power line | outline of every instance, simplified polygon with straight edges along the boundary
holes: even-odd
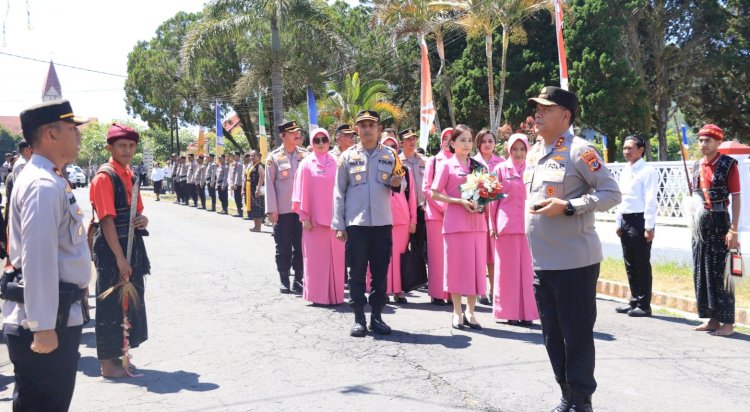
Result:
[[[54,63],[56,66],[69,68],[99,74],[123,78],[128,78],[124,75],[107,72],[70,65],[59,63]],[[37,62],[44,63],[49,63],[49,61],[44,60],[30,57],[22,56],[5,52],[0,51],[0,55],[3,55],[16,58]]]

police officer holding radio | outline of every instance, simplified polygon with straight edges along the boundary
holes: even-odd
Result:
[[[621,196],[618,185],[594,148],[586,140],[574,136],[569,130],[575,118],[578,100],[575,94],[559,88],[549,86],[543,88],[539,96],[528,100],[529,107],[535,108],[535,130],[542,140],[535,144],[528,156],[523,180],[529,192],[530,209],[526,221],[526,231],[530,246],[535,273],[534,288],[540,315],[545,344],[555,377],[562,390],[562,399],[555,411],[591,411],[591,396],[597,387],[594,377],[594,346],[593,329],[596,317],[596,287],[602,256],[601,244],[594,227],[594,212],[608,210],[621,202]]]
[[[65,411],[69,408],[75,384],[82,327],[88,316],[82,307],[82,300],[87,299],[87,288],[91,279],[91,257],[83,225],[83,212],[61,170],[77,158],[81,137],[77,126],[86,122],[74,116],[70,103],[66,99],[41,103],[24,111],[20,115],[25,140],[35,152],[16,182],[10,208],[9,234],[10,240],[9,262],[13,266],[3,275],[4,321],[3,329],[8,339],[8,353],[14,367],[16,385],[13,394],[13,411]]]
[[[369,329],[380,334],[391,334],[391,328],[383,321],[381,314],[386,302],[386,278],[391,255],[392,237],[391,192],[399,192],[402,178],[405,173],[396,153],[391,149],[378,143],[382,128],[378,112],[365,110],[358,113],[356,120],[356,128],[360,138],[360,143],[343,152],[338,160],[334,191],[332,229],[337,231],[337,238],[348,243],[346,248],[351,269],[350,287],[351,303],[355,316],[355,322],[350,332],[351,336],[362,337],[367,334],[364,306],[367,301],[365,295],[368,264],[372,275],[369,303],[372,309]]]
[[[265,184],[266,189],[265,204],[265,209],[270,221],[274,224],[273,233],[276,244],[276,251],[275,256],[281,284],[280,293],[302,293],[303,271],[303,260],[301,244],[302,232],[302,225],[299,219],[299,215],[292,210],[292,195],[295,175],[299,164],[308,152],[298,146],[302,142],[300,130],[296,122],[290,121],[279,125],[277,129],[281,137],[282,146],[270,152],[266,163]],[[292,267],[294,271],[294,282],[290,291],[289,277]]]

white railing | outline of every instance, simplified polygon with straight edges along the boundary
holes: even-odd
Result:
[[[679,225],[686,225],[685,215],[682,205],[683,199],[689,195],[688,181],[685,176],[685,167],[681,161],[670,161],[666,162],[649,162],[649,164],[657,170],[659,178],[657,198],[658,202],[656,224]],[[744,200],[750,198],[747,187],[750,187],[750,159],[740,160],[740,169],[741,185],[743,189],[743,216],[750,216],[750,203]],[[616,180],[626,163],[609,163],[607,165]],[[597,214],[599,219],[610,220],[614,218],[616,207],[608,211]],[[694,161],[688,161],[687,165],[688,175],[692,175]],[[749,219],[743,219],[746,224],[750,224]]]

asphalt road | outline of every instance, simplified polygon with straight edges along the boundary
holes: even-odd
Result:
[[[449,309],[431,306],[425,292],[412,293],[406,306],[389,305],[383,318],[395,329],[391,336],[348,337],[353,317],[348,307],[324,308],[313,307],[295,295],[279,295],[273,254],[275,245],[266,227],[263,233],[248,232],[251,222],[146,198],[145,204],[151,235],[146,241],[153,272],[147,279],[146,292],[150,339],[132,353],[143,377],[124,380],[107,380],[100,377],[94,347],[94,328],[90,323],[84,330],[77,384],[72,407],[73,411],[181,411],[434,410],[549,411],[557,402],[558,392],[544,348],[539,327],[521,328],[493,322],[489,308],[482,308],[477,319],[486,327],[479,332],[451,330]],[[690,330],[691,321],[659,314],[649,319],[633,319],[613,313],[617,303],[600,299],[596,335],[598,389],[593,399],[597,411],[746,411],[750,390],[746,374],[750,371],[749,336],[738,334],[731,338],[718,338]],[[5,348],[0,348],[0,410],[9,410],[13,382]],[[75,190],[80,203],[87,204],[87,189]]]

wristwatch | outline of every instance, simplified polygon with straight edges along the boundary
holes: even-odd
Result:
[[[575,213],[575,209],[570,201],[568,201],[566,206],[564,210],[564,215],[567,216],[573,216]]]

